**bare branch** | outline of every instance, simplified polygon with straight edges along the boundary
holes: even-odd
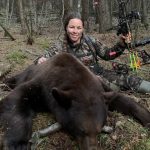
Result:
[[[35,135],[38,136],[40,138],[41,137],[48,136],[46,135],[51,134],[55,132],[60,130],[61,129],[61,125],[57,122],[48,127],[44,129],[42,129],[33,133],[32,136],[33,138]]]

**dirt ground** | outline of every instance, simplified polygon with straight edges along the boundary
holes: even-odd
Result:
[[[34,36],[35,43],[32,45],[26,45],[26,36],[20,35],[19,31],[13,29],[9,32],[17,39],[15,41],[11,41],[8,37],[4,37],[4,33],[3,30],[0,30],[0,72],[2,72],[10,67],[11,69],[7,72],[10,72],[3,76],[6,77],[11,76],[21,71],[29,65],[33,63],[37,56],[43,54],[45,48],[47,48],[51,43],[55,42],[56,38],[58,34],[50,33],[38,36]],[[138,123],[131,118],[120,114],[116,112],[112,112],[108,118],[107,124],[113,127],[113,132],[109,134],[102,133],[97,137],[100,145],[101,145],[103,150],[150,150],[150,142],[149,131],[143,127]],[[41,150],[75,150],[79,149],[78,145],[74,139],[62,131],[53,134],[46,137],[34,140],[37,141],[33,145],[32,149]],[[50,125],[55,122],[54,117],[48,114],[38,114],[34,120],[34,124],[33,129],[35,131],[41,129]],[[123,93],[125,93],[130,96],[134,97],[136,101],[148,108],[150,110],[150,94],[144,94],[136,93],[132,91],[127,91]],[[101,34],[94,33],[92,35],[108,45],[112,45],[112,43],[116,42],[116,35],[111,33],[112,34],[99,35]],[[147,71],[150,70],[149,65],[144,65],[139,70],[137,74],[150,81],[150,72]],[[0,77],[0,100],[10,92],[3,90],[2,79]],[[149,33],[144,31],[140,33],[140,38],[147,37]],[[17,56],[19,52],[25,57],[16,59],[16,56],[12,55],[17,51]],[[111,63],[102,61],[102,64],[106,67],[111,67]],[[148,52],[150,52],[150,45],[148,45],[140,48],[143,49],[143,48]],[[126,63],[125,56],[123,56],[119,58],[118,57],[117,61],[125,60],[125,64]]]

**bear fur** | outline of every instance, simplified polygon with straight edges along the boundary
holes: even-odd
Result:
[[[93,148],[97,149],[97,144],[96,135],[100,133],[106,121],[108,109],[112,111],[115,110],[134,117],[137,120],[144,126],[149,126],[150,120],[150,112],[146,109],[138,104],[131,98],[125,96],[120,93],[112,91],[102,80],[95,75],[86,67],[78,60],[73,56],[67,53],[63,53],[55,56],[49,60],[44,63],[37,65],[31,65],[25,70],[21,73],[11,78],[6,79],[5,83],[13,89],[8,96],[5,97],[0,103],[0,118],[1,124],[3,124],[5,128],[5,132],[2,143],[4,149],[13,150],[11,149],[24,150],[30,149],[29,141],[31,137],[32,131],[32,120],[35,113],[42,112],[46,112],[54,114],[56,121],[60,123],[62,127],[79,141],[80,147],[83,150],[87,150]]]

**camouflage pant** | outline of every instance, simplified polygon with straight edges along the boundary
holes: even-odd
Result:
[[[119,74],[113,71],[109,70],[103,70],[103,74],[102,72],[101,76],[107,85],[114,90],[118,90],[116,91],[123,90],[132,90],[137,91],[140,85],[143,80],[139,77],[132,75],[127,75]]]

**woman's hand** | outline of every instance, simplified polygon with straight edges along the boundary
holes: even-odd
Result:
[[[47,62],[47,58],[43,57],[42,57],[40,58],[39,58],[37,63],[40,64],[45,62],[46,60]]]
[[[125,44],[130,44],[132,39],[131,32],[129,32],[129,33],[125,35],[121,35],[121,41],[127,43]]]

